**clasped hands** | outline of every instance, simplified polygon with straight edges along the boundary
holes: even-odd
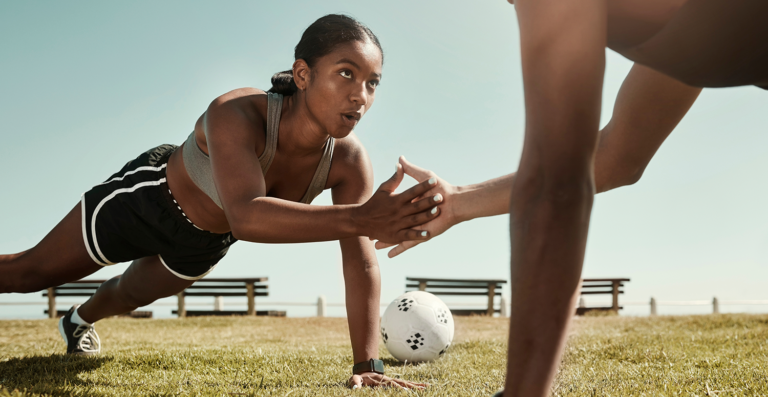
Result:
[[[364,225],[364,235],[375,241],[376,249],[392,248],[387,255],[392,258],[428,240],[441,234],[458,222],[453,206],[452,197],[457,193],[458,188],[444,181],[433,172],[414,165],[401,156],[398,161],[396,173],[388,180],[381,185],[368,202],[360,208],[362,216],[357,220]],[[420,183],[398,195],[394,193],[406,174]]]

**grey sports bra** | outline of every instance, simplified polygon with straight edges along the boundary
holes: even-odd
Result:
[[[214,183],[209,156],[198,147],[193,131],[185,142],[182,155],[186,170],[193,182],[221,208],[223,208]],[[278,130],[283,100],[283,95],[274,93],[268,93],[267,122],[265,148],[259,159],[263,174],[266,175],[276,152],[278,137]],[[330,168],[334,145],[334,138],[330,137],[326,143],[322,157],[308,188],[300,202],[308,204],[324,190]]]

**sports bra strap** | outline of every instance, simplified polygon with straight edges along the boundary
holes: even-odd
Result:
[[[322,158],[310,184],[304,196],[300,201],[301,202],[307,204],[311,203],[325,188],[330,169],[335,140],[330,136],[327,142],[326,142]]]
[[[267,112],[267,120],[265,146],[264,152],[262,154],[259,159],[263,174],[266,175],[267,172],[274,158],[277,147],[279,132],[279,126],[283,100],[283,96],[281,94],[273,93],[268,93]]]
[[[221,208],[223,208],[213,180],[212,170],[209,156],[197,145],[194,130],[184,144],[183,157],[186,170],[193,182]],[[282,94],[268,93],[267,114],[267,120],[265,146],[263,153],[259,156],[259,160],[263,175],[267,174],[275,155],[279,136],[279,127],[283,98]],[[322,157],[320,161],[308,188],[300,202],[308,204],[324,190],[330,169],[334,145],[334,139],[330,136],[325,145]]]

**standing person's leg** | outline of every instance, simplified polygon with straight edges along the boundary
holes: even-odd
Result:
[[[182,279],[172,273],[163,265],[158,256],[136,259],[122,275],[115,277],[102,284],[94,295],[77,309],[79,315],[86,323],[93,323],[104,318],[125,313],[150,304],[158,299],[173,296],[193,284],[195,280]]]
[[[576,139],[565,137],[537,136],[533,134],[527,136],[522,161],[512,188],[510,210],[512,307],[505,396],[541,396],[549,394],[548,390],[555,373],[564,344],[568,326],[576,305],[594,194],[594,184],[592,172],[594,141],[590,139],[580,142]],[[548,155],[543,155],[540,150],[549,150]]]
[[[9,255],[0,255],[0,293],[29,293],[81,279],[99,270],[103,267],[95,262],[88,253],[83,239],[82,226],[81,205],[77,204],[35,247],[23,252]]]

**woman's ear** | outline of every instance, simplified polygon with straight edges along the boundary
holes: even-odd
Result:
[[[308,84],[310,77],[310,71],[309,67],[306,62],[302,59],[297,59],[293,64],[293,74],[294,82],[299,90],[305,90]]]

